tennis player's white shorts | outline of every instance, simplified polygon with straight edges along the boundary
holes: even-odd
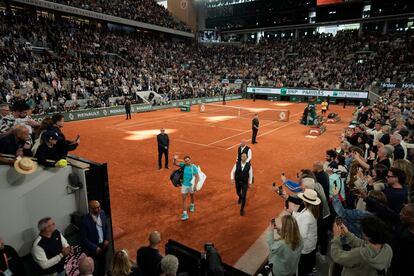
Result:
[[[188,194],[188,193],[192,194],[194,193],[192,187],[193,186],[186,186],[182,185],[181,188],[181,193],[184,194]]]

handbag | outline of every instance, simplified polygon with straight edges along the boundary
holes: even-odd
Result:
[[[172,172],[171,176],[170,174],[170,179],[174,187],[178,187],[182,185],[184,173],[184,167],[180,167],[180,168]]]

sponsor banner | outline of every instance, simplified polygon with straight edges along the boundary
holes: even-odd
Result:
[[[113,107],[93,109],[78,110],[70,112],[62,113],[64,115],[65,121],[73,121],[89,119],[125,114],[125,110],[124,106],[117,106]],[[172,108],[176,108],[184,105],[188,106],[198,104],[209,102],[215,102],[223,100],[221,97],[212,97],[210,98],[202,98],[194,99],[180,100],[174,101],[167,105],[153,106],[149,104],[136,104],[131,106],[131,112],[133,113],[148,112],[146,111],[165,109]],[[44,114],[40,115],[33,115],[32,117],[36,120],[40,121],[52,114]],[[226,98],[229,100],[236,99],[240,99],[243,97],[240,95],[230,95]]]
[[[268,94],[273,94],[285,96],[310,96],[325,97],[329,96],[332,98],[339,98],[360,99],[368,99],[368,92],[364,91],[356,91],[334,90],[321,90],[313,89],[291,88],[276,88],[254,87],[247,87],[247,93]]]
[[[381,85],[381,87],[387,89],[400,88],[404,89],[409,88],[414,88],[414,83],[398,83],[382,82]]]

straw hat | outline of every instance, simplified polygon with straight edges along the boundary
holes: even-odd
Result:
[[[311,189],[305,189],[304,193],[298,193],[298,197],[300,198],[304,201],[310,204],[314,205],[318,205],[322,202],[321,201],[318,197],[316,191],[315,191]]]
[[[24,174],[28,174],[32,173],[36,171],[38,166],[36,162],[35,162],[29,158],[25,157],[24,157],[15,161],[14,165],[15,169],[18,173]]]

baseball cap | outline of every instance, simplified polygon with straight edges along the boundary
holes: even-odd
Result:
[[[57,132],[55,131],[53,131],[49,130],[42,134],[42,136],[45,141],[54,140],[61,140],[61,138]]]

